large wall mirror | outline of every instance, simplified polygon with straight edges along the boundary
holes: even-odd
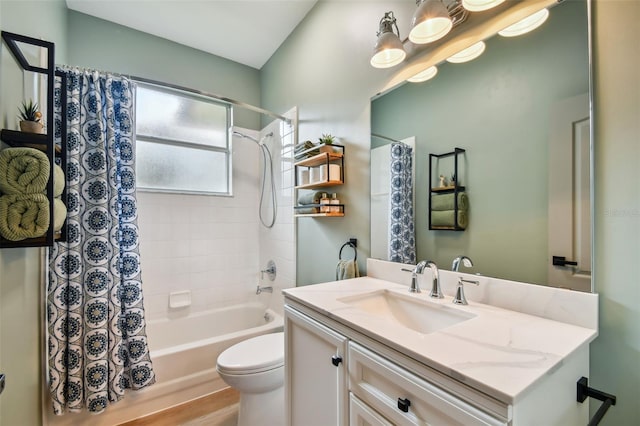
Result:
[[[437,77],[422,83],[403,83],[371,101],[372,195],[372,257],[388,260],[388,238],[379,238],[388,222],[388,190],[385,196],[386,160],[373,159],[375,151],[388,149],[391,140],[409,140],[416,145],[413,151],[414,178],[413,183],[417,260],[432,259],[442,269],[451,269],[454,257],[465,255],[472,259],[474,266],[463,271],[518,281],[591,291],[591,177],[590,107],[589,18],[587,1],[564,1],[551,8],[548,20],[533,32],[517,37],[494,36],[485,40],[486,50],[479,58],[466,63],[440,63]],[[468,199],[468,227],[463,231],[429,230],[429,155],[453,151],[455,147],[465,149],[459,160],[458,183],[465,186]],[[432,185],[438,185],[437,175],[452,175],[454,162],[442,159],[432,173]],[[562,258],[576,264],[560,265]]]

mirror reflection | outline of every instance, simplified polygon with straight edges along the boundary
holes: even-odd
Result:
[[[388,238],[374,238],[389,221],[389,192],[387,188],[388,165],[382,152],[390,150],[390,140],[406,140],[416,145],[413,151],[413,183],[416,260],[433,260],[443,269],[451,270],[453,259],[464,254],[473,260],[473,266],[459,270],[518,281],[590,291],[590,156],[588,19],[586,1],[562,2],[551,9],[549,19],[533,32],[517,37],[494,36],[487,41],[484,53],[469,63],[440,63],[437,77],[422,83],[406,83],[371,102],[372,256],[389,260]],[[459,158],[457,184],[465,187],[467,224],[465,230],[429,230],[429,201],[433,187],[440,187],[440,174],[450,181],[454,172],[453,157],[440,159],[429,176],[430,154],[451,153],[456,147],[466,150]]]

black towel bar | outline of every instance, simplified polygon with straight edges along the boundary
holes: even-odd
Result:
[[[339,252],[339,260],[342,260],[342,252],[344,248],[348,246],[352,248],[354,251],[354,259],[352,260],[356,261],[357,259],[357,239],[355,238],[350,238],[347,242],[342,245]]]
[[[602,404],[589,422],[587,426],[597,426],[600,422],[610,407],[611,406],[616,404],[616,396],[588,387],[588,379],[585,377],[581,377],[577,383],[577,402],[583,403],[588,396],[604,402]]]

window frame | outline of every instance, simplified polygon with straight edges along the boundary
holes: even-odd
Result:
[[[230,104],[212,97],[164,85],[151,83],[134,79],[136,86],[135,96],[136,98],[136,116],[138,107],[137,96],[137,88],[141,86],[147,89],[171,95],[188,98],[224,107],[226,112],[226,147],[211,146],[203,144],[170,138],[165,138],[138,132],[136,119],[135,133],[136,147],[139,139],[149,143],[172,146],[173,147],[195,149],[210,152],[218,152],[224,154],[227,173],[226,180],[227,191],[225,192],[179,189],[157,188],[138,185],[137,179],[138,173],[137,166],[139,159],[136,159],[136,188],[143,192],[176,194],[199,195],[229,197],[233,196],[232,168],[233,160],[232,139],[233,117],[233,106]]]

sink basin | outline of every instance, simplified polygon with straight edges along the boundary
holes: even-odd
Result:
[[[386,290],[376,291],[376,292],[342,298],[338,300],[362,311],[385,319],[424,334],[432,333],[470,319],[476,315],[418,298],[428,296],[415,296],[393,292]]]

